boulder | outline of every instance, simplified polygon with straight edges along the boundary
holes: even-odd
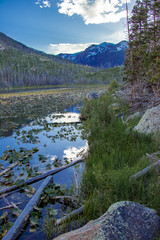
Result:
[[[145,207],[137,203],[132,202],[128,201],[122,201],[114,204],[110,207],[106,213],[96,220],[90,222],[83,227],[79,229],[70,232],[57,237],[56,240],[114,240],[155,240],[159,232],[160,224],[160,219],[155,210]]]
[[[106,94],[106,91],[102,91],[98,92],[97,96],[100,97],[101,97],[101,96]]]
[[[130,120],[144,116],[143,115],[143,113],[141,112],[135,112],[135,113],[131,115],[127,118],[126,123],[129,119]]]
[[[90,92],[86,95],[86,99],[89,101],[93,100],[94,99],[98,98],[98,94],[95,94],[97,93],[90,91],[92,92]]]
[[[147,134],[153,133],[160,132],[160,105],[158,106],[147,110],[137,125],[134,129],[139,132]]]

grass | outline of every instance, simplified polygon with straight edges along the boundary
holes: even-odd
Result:
[[[97,218],[106,212],[110,205],[118,201],[127,200],[137,202],[151,208],[156,209],[160,214],[160,208],[159,204],[160,198],[159,190],[160,184],[157,175],[153,172],[137,180],[130,180],[130,176],[136,173],[151,164],[147,158],[146,153],[158,152],[159,148],[158,140],[155,141],[151,136],[147,136],[133,131],[133,120],[131,123],[125,124],[118,118],[117,119],[115,112],[118,111],[111,108],[113,100],[110,96],[102,96],[100,99],[91,101],[86,103],[82,111],[82,115],[87,119],[84,123],[84,129],[85,127],[84,136],[88,137],[90,148],[90,155],[86,162],[86,168],[83,176],[81,185],[84,198],[86,199],[85,204],[85,218],[89,220]]]

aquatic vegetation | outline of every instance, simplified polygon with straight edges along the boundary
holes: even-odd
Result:
[[[62,119],[66,116],[68,121],[72,122],[72,114],[63,113],[63,110],[75,104],[81,104],[86,92],[90,91],[90,89],[78,89],[54,90],[34,92],[15,94],[0,95],[1,100],[0,104],[7,107],[0,108],[0,120],[1,134],[9,137],[1,137],[0,163],[0,167],[2,171],[8,168],[13,164],[18,163],[15,167],[3,175],[0,180],[0,187],[2,188],[14,185],[15,183],[20,189],[20,191],[14,193],[9,197],[9,201],[20,203],[20,207],[13,209],[13,211],[7,210],[7,216],[5,221],[3,221],[1,235],[2,237],[8,230],[9,222],[14,221],[20,212],[24,207],[26,202],[33,196],[39,184],[31,186],[22,186],[25,180],[29,179],[56,168],[67,164],[73,161],[77,158],[86,142],[81,139],[81,125],[76,123],[60,123]],[[73,167],[72,170],[66,170],[65,174],[58,178],[57,182],[47,188],[41,196],[41,200],[30,219],[30,230],[22,234],[30,234],[35,231],[38,232],[42,225],[48,207],[58,209],[58,217],[70,209],[76,208],[72,201],[65,199],[55,199],[56,196],[64,196],[68,194],[74,195],[74,191],[69,192],[69,188],[73,188],[70,185],[74,182],[73,173],[78,171],[76,167]],[[67,184],[67,189],[60,185],[65,183]],[[2,199],[0,199],[2,206],[5,206]],[[80,169],[79,174],[81,174],[82,168],[81,166]],[[80,148],[77,141],[81,143]],[[67,146],[63,149],[62,145]],[[61,109],[62,113],[60,115],[59,113]],[[96,90],[99,91],[100,87]],[[4,210],[2,210],[3,215]]]
[[[54,112],[60,112],[69,107],[82,103],[84,98],[88,91],[93,90],[98,92],[99,91],[106,88],[106,86],[88,86],[83,87],[82,87],[51,90],[34,91],[18,93],[0,94],[0,135],[8,136],[12,134],[17,128],[21,127],[25,124],[29,124],[32,121],[36,119],[39,121],[39,119],[50,114]]]

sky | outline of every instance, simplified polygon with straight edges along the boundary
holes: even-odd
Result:
[[[123,40],[127,40],[127,33],[125,4],[127,0],[0,0],[0,31],[12,38],[28,46],[51,54],[68,53],[73,53],[82,51],[92,44],[99,44],[103,42],[117,43]],[[136,0],[128,0],[128,5],[129,11],[130,13]]]

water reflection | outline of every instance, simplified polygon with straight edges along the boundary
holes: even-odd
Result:
[[[52,115],[46,118],[46,121],[49,123],[73,123],[80,122],[80,115],[79,113],[75,113],[70,112],[66,113],[62,113],[64,114],[60,113],[52,114]]]
[[[28,163],[20,165],[14,169],[14,176],[12,176],[12,184],[17,179],[21,178],[25,179],[27,178],[31,178],[30,174],[35,173],[37,170],[39,174],[48,171],[57,167],[55,164],[61,162],[61,164],[65,164],[76,159],[81,158],[82,152],[83,154],[87,151],[88,147],[87,141],[81,138],[81,129],[79,129],[79,124],[74,123],[79,121],[79,113],[73,113],[64,111],[66,112],[51,115],[43,119],[45,121],[40,122],[40,124],[31,124],[24,127],[16,133],[15,131],[12,136],[0,138],[0,156],[2,156],[4,151],[14,149],[18,152],[22,147],[29,150],[36,147],[39,151],[35,153],[31,158]],[[55,175],[54,176],[54,182],[60,184],[65,184],[68,189],[72,183],[73,185],[74,177],[74,171],[79,173],[78,180],[85,166],[82,163],[75,167],[69,168]],[[33,235],[35,240],[46,239],[42,232],[38,230],[36,234],[29,233],[29,225],[26,230],[19,239],[23,240],[28,239],[32,239]],[[11,202],[20,199],[26,200],[26,196],[24,194],[16,193],[8,197],[8,200]],[[52,205],[55,209],[61,210],[64,205],[55,203],[56,204]],[[7,161],[1,160],[0,161],[4,168],[9,164]],[[50,203],[48,203],[47,207],[42,210],[42,216],[45,216],[46,208],[50,206]],[[32,185],[36,188],[42,183],[38,182]],[[43,219],[40,219],[40,227],[42,230]],[[0,205],[5,206],[3,200],[0,200]],[[37,141],[33,142],[33,137],[36,137]],[[51,123],[64,123],[62,124],[55,125]],[[4,187],[1,180],[1,188]],[[68,124],[68,122],[72,122],[73,124]],[[9,179],[4,179],[4,182]],[[23,204],[21,207],[24,208]]]
[[[84,156],[88,151],[88,143],[86,143],[85,146],[79,147],[80,148],[72,147],[67,148],[69,149],[64,150],[63,160],[64,159],[66,158],[69,159],[69,161],[74,161],[79,159],[83,157],[81,156]]]

